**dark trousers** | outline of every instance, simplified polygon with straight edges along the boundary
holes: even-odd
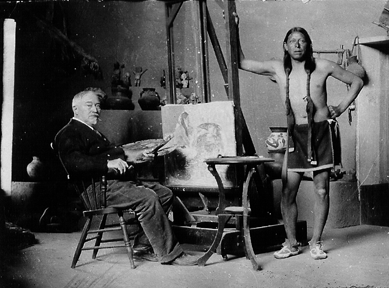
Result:
[[[171,210],[174,196],[171,190],[166,187],[156,183],[147,182],[143,183],[138,183],[131,181],[109,180],[107,190],[107,205],[123,207],[132,209],[136,214],[144,233],[161,263],[169,262],[181,255],[183,251],[173,233],[167,214]],[[137,242],[145,242],[142,239],[138,239]]]

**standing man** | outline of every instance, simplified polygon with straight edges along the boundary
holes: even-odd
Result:
[[[288,31],[283,42],[284,56],[282,61],[273,60],[269,61],[257,61],[246,59],[241,49],[239,37],[239,27],[237,36],[240,53],[239,68],[254,73],[271,77],[278,83],[282,100],[285,102],[288,128],[288,150],[285,157],[282,170],[282,178],[283,184],[281,200],[281,209],[287,238],[282,249],[274,254],[275,258],[282,259],[299,254],[299,245],[296,239],[296,227],[298,211],[296,201],[296,197],[304,172],[312,173],[315,197],[314,212],[314,226],[312,238],[309,242],[312,259],[325,259],[328,255],[323,251],[321,237],[328,216],[329,206],[329,192],[330,170],[336,163],[336,157],[340,151],[335,151],[334,137],[337,127],[336,117],[340,116],[358,95],[363,86],[363,80],[352,73],[345,70],[335,63],[324,59],[314,59],[313,54],[312,42],[306,30],[300,27],[293,28]],[[348,92],[338,106],[327,105],[326,81],[330,76],[349,85]],[[235,14],[236,25],[239,25],[239,17]]]
[[[125,150],[112,144],[99,132],[93,128],[99,120],[101,99],[105,97],[105,93],[100,88],[88,88],[74,96],[72,106],[74,116],[67,125],[58,132],[55,138],[55,147],[70,175],[87,175],[91,176],[103,174],[113,170],[120,174],[119,179],[108,180],[107,191],[107,206],[119,206],[131,209],[135,212],[142,228],[143,232],[134,242],[134,256],[140,258],[152,261],[158,261],[163,264],[196,265],[196,260],[184,252],[174,235],[167,214],[171,209],[174,198],[172,191],[158,183],[140,183],[129,180],[125,177],[131,163],[139,163],[139,160],[144,158],[148,151],[144,150]]]

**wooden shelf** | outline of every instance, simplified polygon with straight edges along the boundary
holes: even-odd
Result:
[[[359,44],[372,47],[377,48],[389,47],[389,37],[387,36],[373,36],[375,37],[359,38]]]

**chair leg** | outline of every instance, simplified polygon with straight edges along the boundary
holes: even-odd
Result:
[[[231,217],[231,215],[229,214],[219,214],[218,217],[218,227],[217,234],[211,246],[208,250],[203,256],[199,258],[197,262],[199,267],[200,266],[204,266],[207,261],[212,255],[216,250],[220,243],[223,235],[225,225]]]
[[[103,232],[98,232],[97,237],[95,243],[95,247],[101,246],[100,245],[102,239],[103,233]],[[105,227],[106,220],[107,218],[107,214],[104,214],[102,217],[99,227],[99,229],[104,229]],[[92,259],[95,259],[97,255],[99,249],[97,248],[95,249],[93,249]]]
[[[133,250],[131,246],[127,230],[125,222],[123,217],[123,213],[120,211],[118,214],[119,218],[119,222],[122,229],[123,234],[123,238],[127,251],[131,267],[131,269],[133,269],[135,268],[135,264],[133,258]]]
[[[75,268],[77,262],[79,258],[82,251],[83,246],[84,246],[87,235],[88,230],[89,231],[92,221],[93,216],[90,217],[89,216],[83,228],[80,239],[77,246],[73,259],[71,266],[71,268]]]

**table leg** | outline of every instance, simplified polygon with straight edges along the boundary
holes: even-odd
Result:
[[[208,170],[209,170],[216,180],[219,190],[219,199],[218,206],[216,209],[216,214],[222,213],[226,207],[225,200],[225,192],[223,184],[221,178],[216,169],[214,164],[209,164],[208,166]]]
[[[228,222],[232,215],[230,214],[219,214],[218,217],[218,230],[215,238],[211,246],[208,250],[203,256],[199,258],[197,262],[199,267],[200,266],[205,266],[206,261],[211,257],[213,253],[215,253],[217,248],[219,245],[221,241],[226,223]]]
[[[261,268],[257,261],[256,256],[252,247],[252,245],[250,233],[250,228],[248,223],[249,219],[248,206],[248,191],[251,179],[256,172],[256,168],[247,168],[249,169],[247,175],[246,179],[243,186],[242,196],[243,216],[243,224],[244,240],[245,244],[244,246],[246,255],[250,260],[253,266],[254,271],[255,270],[260,270]]]

